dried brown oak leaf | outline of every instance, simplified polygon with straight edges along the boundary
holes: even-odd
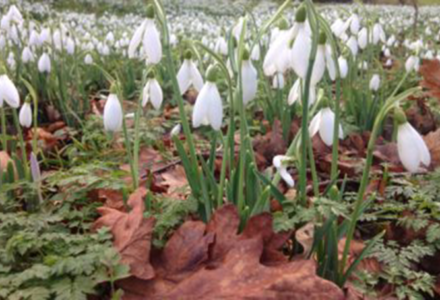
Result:
[[[251,218],[241,234],[237,234],[240,221],[236,208],[231,205],[226,205],[215,212],[210,222],[206,225],[199,221],[187,221],[176,231],[166,245],[164,249],[153,262],[156,272],[156,277],[151,280],[141,280],[134,278],[125,279],[119,282],[119,287],[124,288],[124,299],[134,300],[141,299],[259,299],[344,299],[344,294],[336,285],[317,276],[315,262],[302,260],[289,262],[285,259],[280,260],[281,252],[274,254],[285,242],[289,235],[275,234],[272,229],[272,219],[270,214],[262,214]]]
[[[420,85],[425,88],[429,89],[429,94],[435,97],[440,99],[440,62],[436,59],[432,60],[424,60],[422,65],[420,68],[420,72],[423,77],[423,81],[421,81]]]
[[[147,192],[146,188],[138,188],[129,198],[127,203],[132,208],[130,212],[124,212],[108,207],[102,207],[98,208],[98,212],[102,215],[95,223],[95,228],[109,227],[114,237],[114,246],[121,255],[121,262],[129,266],[131,274],[136,277],[145,280],[153,278],[155,274],[154,270],[149,261],[150,255],[152,234],[154,225],[154,218],[145,219],[143,216],[144,208],[144,198]]]
[[[429,150],[431,155],[431,165],[435,168],[439,167],[440,165],[440,129],[437,130],[437,131],[429,133],[429,134],[424,137],[424,139]]]

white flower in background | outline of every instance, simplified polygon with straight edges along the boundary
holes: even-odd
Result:
[[[207,72],[207,76],[206,81],[198,96],[193,110],[192,119],[192,124],[194,128],[198,128],[202,125],[209,125],[215,130],[220,130],[222,124],[223,114],[223,107],[221,98],[215,82],[217,76],[215,67],[211,66]]]
[[[368,30],[365,26],[364,28],[362,28],[358,35],[358,44],[360,49],[364,50],[367,46],[369,41],[368,36]]]
[[[226,55],[228,54],[228,47],[226,42],[224,38],[223,37],[219,37],[216,42],[214,49],[215,52],[219,54]]]
[[[428,168],[431,162],[431,157],[428,149],[423,139],[419,133],[407,122],[404,122],[399,125],[398,129],[397,138],[397,145],[399,158],[406,170],[412,173],[418,172],[421,163]]]
[[[258,74],[250,59],[248,51],[246,50],[243,56],[241,72],[242,79],[243,85],[243,100],[244,106],[251,101],[256,97],[258,86]]]
[[[380,23],[376,23],[373,27],[373,31],[372,38],[374,44],[377,44],[380,40],[382,43],[386,43],[386,35],[381,24]]]
[[[251,59],[254,61],[256,61],[260,59],[260,47],[257,45],[255,45],[251,52]]]
[[[335,120],[335,116],[333,112],[330,108],[327,107],[322,109],[315,115],[310,124],[309,129],[309,133],[312,138],[318,132],[323,142],[328,146],[332,146],[333,142],[333,136]],[[341,126],[339,123],[339,138],[342,139],[343,137],[343,131]]]
[[[151,102],[153,106],[156,110],[160,109],[161,105],[163,101],[163,93],[161,88],[158,82],[153,76],[151,73],[144,87],[143,92],[142,106],[145,107],[149,101],[150,102]]]
[[[238,21],[235,25],[232,30],[232,34],[235,38],[237,42],[240,40],[240,37],[242,30],[244,22],[244,18],[242,17],[240,17]]]
[[[341,38],[345,33],[348,27],[348,24],[343,22],[340,18],[339,18],[335,20],[331,26],[331,29],[335,36],[339,38]]]
[[[50,73],[51,71],[51,61],[49,56],[47,53],[43,53],[40,58],[38,62],[38,69],[40,73]]]
[[[181,67],[178,72],[177,77],[178,82],[180,91],[182,95],[186,93],[191,86],[192,85],[199,93],[203,86],[203,79],[195,63],[192,59],[192,54],[189,50],[185,54],[185,58],[183,62]]]
[[[272,83],[272,87],[275,89],[283,89],[285,84],[284,77],[285,76],[281,73],[276,73],[274,77],[273,78]]]
[[[341,78],[343,79],[347,77],[348,73],[348,63],[346,59],[342,56],[341,55],[338,59],[339,69]]]
[[[332,56],[332,51],[331,46],[326,44],[326,37],[325,33],[321,33],[319,43],[311,77],[311,85],[315,85],[319,83],[323,77],[326,68],[330,77],[333,82],[336,78],[336,68],[335,63]]]
[[[383,52],[384,56],[388,58],[391,57],[391,52],[389,48],[385,48]]]
[[[345,26],[350,28],[350,30],[353,35],[357,35],[360,29],[360,20],[359,16],[355,13],[354,13],[349,17],[351,18],[347,19],[346,24]]]
[[[68,38],[66,42],[65,43],[65,48],[68,54],[73,55],[75,51],[75,44],[72,38]]]
[[[22,106],[19,113],[19,121],[21,126],[26,128],[30,128],[32,124],[32,111],[31,106],[29,102],[25,102]]]
[[[304,6],[301,6],[298,10],[296,14],[296,25],[295,23],[297,33],[292,48],[290,52],[290,60],[291,66],[294,71],[300,78],[305,79],[307,74],[308,64],[312,44],[311,39],[311,31],[306,20],[306,10]]]
[[[288,29],[288,24],[286,20],[282,19],[279,23],[280,27],[275,37],[273,37],[273,42],[271,43],[264,59],[263,66],[264,74],[267,76],[272,76],[276,73],[283,73],[287,70],[289,66],[290,54],[290,50],[289,45],[292,39],[295,34],[295,25],[293,29]]]
[[[122,107],[120,102],[116,94],[110,94],[107,99],[104,109],[103,117],[104,121],[104,127],[106,131],[111,132],[117,132],[121,130],[122,126],[123,118]]]
[[[45,43],[50,43],[51,41],[51,37],[50,30],[47,28],[43,28],[39,36],[39,44],[40,46],[44,44]]]
[[[22,15],[18,9],[15,5],[11,5],[8,11],[7,15],[10,21],[16,22],[17,23],[21,23],[23,22],[23,18]]]
[[[151,4],[147,9],[147,18],[136,30],[130,42],[128,52],[129,58],[134,58],[136,51],[142,41],[143,44],[143,51],[146,58],[148,64],[155,64],[159,63],[162,57],[162,47],[159,33],[156,27],[154,20],[154,8]]]
[[[89,65],[93,64],[93,58],[89,52],[84,58],[84,63],[87,65]]]
[[[356,57],[358,53],[359,49],[358,44],[358,42],[355,36],[351,36],[346,43],[347,46],[350,50],[352,54],[352,55]]]
[[[20,99],[18,91],[16,87],[6,74],[0,76],[0,108],[3,107],[3,102],[6,102],[10,107],[14,108],[18,108],[20,104]]]
[[[10,69],[15,69],[16,65],[15,57],[13,52],[9,52],[7,59],[7,63]]]
[[[291,89],[290,89],[288,97],[288,104],[291,105],[297,102],[299,100],[302,105],[302,96],[304,88],[304,83],[301,87],[301,79],[298,78],[295,82]],[[308,105],[309,107],[315,103],[316,99],[316,88],[314,85],[310,85],[309,90],[309,94]]]
[[[369,87],[371,91],[376,92],[379,90],[380,86],[380,76],[378,74],[374,74],[371,79],[369,85]]]
[[[419,69],[420,64],[420,60],[419,57],[415,56],[416,55],[412,55],[406,60],[405,65],[406,72],[416,71],[416,73]]]
[[[388,60],[387,58],[387,62],[386,60],[385,66],[390,67],[393,65],[393,60],[389,58]]]
[[[178,124],[174,126],[170,132],[170,136],[176,136],[180,134],[182,126],[180,125],[182,124]]]
[[[294,180],[287,170],[286,162],[287,164],[291,159],[290,157],[282,155],[275,155],[272,162],[274,167],[276,168],[279,173],[281,177],[290,188],[294,187],[295,182]]]
[[[35,57],[33,53],[30,48],[26,46],[25,48],[24,46],[22,53],[21,58],[23,62],[24,63],[33,62],[35,59]]]
[[[109,31],[111,32],[107,32],[109,33],[107,34],[105,39],[107,43],[110,43],[108,44],[113,45],[115,41],[115,38],[113,32]]]

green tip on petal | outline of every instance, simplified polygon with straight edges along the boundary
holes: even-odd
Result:
[[[321,32],[319,38],[319,45],[325,45],[327,38],[326,34],[325,32]]]
[[[305,5],[304,4],[300,6],[296,13],[295,20],[298,23],[304,23],[306,19],[307,13]]]
[[[25,99],[25,103],[26,103],[30,104],[31,102],[31,96],[32,95],[28,94]]]
[[[217,66],[213,65],[211,65],[208,69],[206,73],[206,75],[207,81],[212,82],[216,82],[217,78],[218,69]]]
[[[115,82],[111,84],[110,89],[110,94],[117,94],[118,90],[118,84],[119,83]]]
[[[407,122],[407,118],[403,110],[399,107],[394,110],[394,116],[396,121],[398,125],[401,125]]]
[[[278,24],[278,28],[281,30],[287,30],[289,26],[289,24],[286,18],[284,17],[283,17],[279,20]]]
[[[155,15],[155,10],[153,5],[151,4],[150,3],[147,7],[146,12],[146,17],[150,19],[154,19]]]
[[[250,59],[250,54],[248,49],[246,48],[243,50],[242,59],[243,60],[245,61]]]
[[[339,190],[337,186],[333,185],[331,189],[330,188],[329,193],[330,199],[335,200],[337,200],[339,196]]]
[[[192,51],[189,49],[188,48],[185,52],[184,57],[184,59],[191,60],[192,58]]]

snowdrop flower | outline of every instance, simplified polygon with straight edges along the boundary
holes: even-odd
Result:
[[[339,69],[341,78],[343,79],[347,77],[348,73],[348,63],[346,59],[342,56],[341,55],[338,59]]]
[[[376,44],[380,41],[379,40],[383,43],[387,42],[386,41],[386,36],[381,24],[380,23],[376,23],[373,27],[372,38],[374,44]]]
[[[256,61],[260,59],[260,47],[257,45],[255,45],[251,52],[251,59],[254,61]]]
[[[276,37],[273,42],[272,42],[264,59],[263,66],[264,74],[267,76],[272,76],[276,73],[284,73],[289,66],[290,52],[289,45],[291,40],[295,33],[296,28],[288,29],[288,25],[287,20],[283,19],[279,23],[280,28]]]
[[[38,62],[38,69],[40,73],[50,73],[51,71],[51,62],[48,54],[47,53],[43,53],[40,58]]]
[[[366,27],[365,27],[359,32],[358,37],[358,42],[359,48],[364,49],[367,47],[369,41],[368,38],[368,31]]]
[[[107,99],[104,109],[103,117],[104,121],[104,127],[106,131],[111,132],[117,132],[121,130],[123,120],[123,116],[122,107],[118,98],[116,94],[110,94]]]
[[[207,76],[206,81],[198,96],[193,110],[192,119],[192,124],[194,128],[198,128],[202,125],[209,125],[215,130],[220,130],[222,124],[223,112],[223,107],[221,98],[215,82],[217,77],[217,72],[216,67],[210,66],[207,72]]]
[[[235,38],[237,42],[241,39],[240,38],[244,22],[244,18],[242,17],[240,17],[238,21],[235,26],[234,26],[232,30],[232,34]]]
[[[386,67],[391,67],[393,65],[393,61],[390,57],[389,60],[388,58],[385,64]]]
[[[360,29],[360,19],[356,12],[350,16],[350,18],[345,22],[348,23],[344,26],[350,27],[350,30],[353,35],[357,35]]]
[[[311,85],[315,85],[319,83],[323,76],[326,69],[327,69],[331,80],[335,80],[336,76],[336,70],[335,63],[332,56],[332,51],[330,45],[326,45],[326,34],[321,32],[320,36],[319,43],[315,60],[311,77]]]
[[[160,109],[161,105],[163,101],[163,93],[161,88],[158,82],[154,77],[154,75],[152,72],[148,75],[148,79],[143,90],[143,95],[142,106],[145,107],[150,100],[153,106],[156,110]]]
[[[185,54],[185,58],[183,63],[181,67],[178,72],[177,77],[178,82],[180,91],[182,95],[186,93],[191,86],[192,85],[199,93],[203,86],[203,79],[196,65],[192,59],[192,53],[188,50]]]
[[[23,63],[33,62],[35,58],[33,53],[30,48],[26,46],[23,50],[21,56]]]
[[[333,136],[334,128],[335,116],[333,112],[330,108],[327,107],[322,109],[315,115],[310,124],[309,129],[309,133],[312,138],[318,132],[323,142],[328,146],[332,146],[333,142]],[[343,137],[343,131],[341,126],[339,123],[339,138],[342,139]]]
[[[352,55],[356,57],[358,53],[359,49],[358,44],[358,42],[355,36],[351,36],[346,43],[347,46],[350,50],[352,54]]]
[[[272,86],[273,88],[278,89],[283,89],[284,87],[284,75],[282,73],[278,73],[273,77]]]
[[[15,69],[16,63],[15,59],[14,54],[13,52],[9,52],[7,59],[7,63],[10,69]]]
[[[291,105],[299,101],[302,103],[302,96],[304,88],[304,83],[302,86],[301,83],[301,79],[298,78],[295,82],[290,91],[288,97],[288,105]],[[316,88],[314,85],[310,85],[309,89],[309,96],[308,103],[309,107],[315,103],[316,99]]]
[[[19,121],[21,126],[26,128],[30,128],[32,124],[32,111],[30,103],[26,101],[22,106],[19,113]]]
[[[223,55],[227,55],[228,53],[228,47],[226,42],[224,38],[223,37],[219,37],[216,42],[214,49],[215,52]]]
[[[154,21],[154,7],[150,4],[147,9],[147,18],[136,30],[130,42],[128,52],[129,58],[135,58],[135,53],[142,40],[144,54],[146,57],[148,64],[158,64],[162,57],[162,47],[159,34]]]
[[[14,108],[18,108],[20,104],[20,99],[18,91],[16,87],[6,74],[0,76],[0,108],[4,107],[3,106],[3,102],[6,102],[10,107]]]
[[[281,155],[276,155],[273,159],[273,165],[277,170],[282,178],[290,188],[294,187],[295,182],[291,175],[288,173],[286,164],[291,158],[287,156]]]
[[[68,54],[73,55],[75,51],[75,44],[72,38],[68,38],[66,42],[66,43],[65,47]]]
[[[9,20],[13,21],[17,23],[21,23],[23,22],[23,18],[22,15],[18,9],[15,5],[11,5],[8,11],[7,15],[9,19]]]
[[[347,29],[346,23],[344,23],[341,19],[337,19],[331,26],[331,29],[335,36],[339,38],[344,34]]]
[[[243,100],[244,106],[251,101],[256,97],[258,85],[258,74],[250,59],[249,53],[246,49],[243,55],[241,71],[242,80],[243,84]]]
[[[180,134],[181,130],[181,124],[178,124],[174,126],[170,132],[170,136],[176,136]]]
[[[304,6],[301,6],[298,10],[296,14],[296,37],[290,52],[290,58],[291,66],[294,71],[300,78],[305,79],[307,74],[308,64],[312,43],[310,29],[306,23],[306,10]]]
[[[420,60],[419,57],[415,56],[416,55],[412,55],[406,60],[405,64],[405,68],[408,73],[414,70],[415,71],[417,72],[419,68],[420,64]]]
[[[377,92],[379,90],[380,86],[380,78],[378,74],[374,74],[371,79],[369,85],[370,90],[374,92]]]
[[[93,64],[93,56],[92,58],[91,54],[88,53],[85,57],[84,59],[84,63],[87,65],[89,65]]]
[[[406,121],[405,115],[401,110],[396,117],[400,124],[398,128],[397,139],[397,143],[398,153],[400,160],[405,168],[407,170],[411,173],[414,173],[418,171],[421,163],[427,167],[431,164],[431,156],[429,151],[423,139],[419,133],[414,129],[410,123]]]
[[[30,47],[36,46],[39,45],[39,34],[34,30],[32,30],[30,34],[29,41],[28,43]]]

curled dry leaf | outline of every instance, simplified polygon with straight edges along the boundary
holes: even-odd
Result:
[[[151,246],[152,233],[154,225],[154,218],[144,219],[143,214],[145,208],[144,203],[144,198],[147,192],[146,188],[139,188],[128,198],[128,205],[132,208],[130,212],[122,212],[112,208],[104,207],[98,208],[98,212],[102,215],[95,223],[95,228],[109,227],[114,237],[114,245],[121,255],[121,263],[129,265],[131,274],[138,278],[146,280],[154,277],[154,270],[149,261]]]
[[[266,213],[251,218],[242,233],[238,234],[240,221],[236,208],[231,205],[226,205],[215,212],[210,222],[206,225],[199,221],[187,221],[175,232],[162,251],[152,258],[156,276],[150,280],[141,280],[137,278],[128,278],[118,282],[119,287],[124,288],[124,299],[271,299],[344,299],[344,294],[336,285],[317,276],[315,262],[304,260],[289,262],[284,258],[279,250],[290,235],[273,233],[271,215]]]
[[[431,165],[435,168],[439,167],[440,165],[440,129],[437,130],[437,131],[429,133],[429,134],[424,137],[425,142],[430,152],[431,156]]]
[[[424,60],[422,65],[420,68],[420,72],[423,77],[423,81],[419,84],[423,87],[428,89],[430,95],[439,99],[440,99],[440,62],[436,59],[432,60]]]

